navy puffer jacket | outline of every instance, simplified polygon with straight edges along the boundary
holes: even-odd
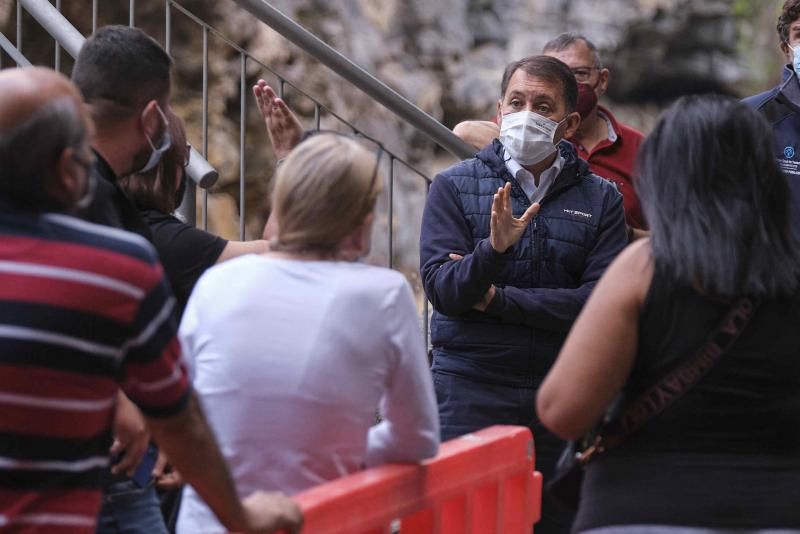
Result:
[[[513,213],[518,218],[531,204],[515,177],[508,172],[503,157],[504,147],[496,140],[473,158],[454,165],[438,175],[431,186],[423,217],[420,246],[422,276],[426,293],[434,309],[431,325],[431,338],[434,350],[434,369],[498,384],[537,387],[553,363],[568,331],[597,281],[614,258],[626,246],[627,236],[621,195],[611,183],[591,173],[586,163],[578,158],[572,145],[565,141],[558,145],[565,162],[561,172],[541,202],[541,208],[518,243],[503,254],[495,253],[488,240],[491,208],[494,193],[507,182],[511,182]],[[485,313],[471,309],[488,290],[493,283],[498,291]],[[462,254],[463,260],[449,260],[448,253]]]
[[[791,199],[790,197],[792,222],[795,234],[800,238],[800,82],[790,65],[783,68],[782,82],[771,90],[742,100],[745,104],[758,111],[768,120],[773,130],[776,162],[786,176],[790,187]]]

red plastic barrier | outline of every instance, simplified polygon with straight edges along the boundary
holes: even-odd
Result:
[[[420,465],[388,465],[363,471],[310,489],[296,496],[305,514],[304,534],[387,534],[398,531],[405,534],[530,534],[541,516],[542,475],[534,470],[534,448],[532,436],[528,428],[512,426],[493,426],[476,433],[463,436],[443,444],[437,457]]]

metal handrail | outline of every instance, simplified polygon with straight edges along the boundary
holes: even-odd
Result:
[[[429,137],[438,144],[460,159],[471,158],[475,151],[442,124],[352,61],[325,43],[313,34],[272,6],[264,0],[235,0],[235,2],[346,80],[360,89],[411,125]]]
[[[16,62],[18,66],[31,66],[31,63],[27,59],[8,39],[4,34],[0,33],[0,47]]]
[[[388,199],[387,209],[388,267],[393,267],[395,167],[399,165],[423,179],[426,195],[432,180],[424,173],[404,159],[386,148],[381,141],[367,134],[242,48],[179,4],[177,0],[165,0],[165,49],[170,53],[172,32],[172,11],[179,12],[201,26],[203,30],[203,117],[201,153],[193,149],[187,174],[191,177],[180,211],[187,222],[194,224],[196,219],[195,182],[205,189],[202,196],[202,226],[207,229],[208,189],[212,184],[205,181],[206,169],[211,170],[215,182],[218,175],[204,158],[208,151],[208,43],[210,34],[224,42],[240,55],[240,63],[239,180],[239,223],[240,239],[245,239],[245,157],[244,153],[246,121],[245,105],[247,92],[246,77],[248,63],[256,64],[278,78],[277,92],[282,98],[287,87],[313,103],[314,113],[314,129],[320,130],[323,113],[343,126],[352,133],[383,147],[388,163],[387,185]],[[459,156],[469,157],[472,151],[453,136],[450,131],[431,117],[361,69],[362,83],[351,82],[431,138],[441,146]],[[62,0],[55,0],[55,7],[47,0],[17,0],[17,45],[0,41],[11,57],[22,52],[22,13],[24,8],[56,41],[55,65],[59,67],[62,50],[76,58],[85,39],[60,12]],[[424,298],[422,320],[427,345],[428,324],[428,301]],[[98,0],[92,0],[92,30],[96,29]],[[365,89],[364,84],[383,87],[383,97],[376,96],[370,88]],[[133,25],[134,19],[135,0],[129,0],[130,9],[128,23]],[[360,68],[341,55],[340,60],[346,62],[354,69]],[[405,112],[396,110],[399,105]]]
[[[18,0],[19,5],[23,6],[69,55],[76,59],[85,38],[48,0]],[[200,153],[193,148],[189,165],[186,172],[197,185],[205,189],[212,187],[219,178],[219,174]]]
[[[207,48],[207,35],[211,34],[231,48],[238,54],[246,56],[248,60],[277,77],[280,82],[279,93],[284,93],[284,86],[292,88],[295,92],[313,103],[315,108],[315,129],[319,129],[319,116],[324,112],[345,125],[354,133],[376,145],[383,145],[381,141],[360,130],[357,126],[342,117],[288,79],[252,55],[220,31],[214,28],[190,11],[176,0],[169,0],[169,5],[176,10],[202,28],[204,32],[205,45]],[[429,183],[431,179],[422,171],[403,158],[393,153],[384,146],[384,151],[390,154],[393,159],[399,162]],[[206,48],[203,55],[203,60],[205,64],[207,52]]]
[[[207,151],[208,130],[208,112],[207,108],[208,88],[208,51],[210,35],[226,45],[240,57],[240,105],[244,102],[245,96],[241,85],[244,78],[242,67],[249,62],[268,72],[276,77],[278,82],[276,89],[280,97],[284,98],[286,89],[291,88],[293,92],[312,102],[314,111],[313,129],[320,130],[323,112],[328,118],[334,119],[352,133],[367,140],[376,146],[380,145],[388,156],[387,191],[388,195],[387,208],[388,267],[393,267],[393,238],[394,202],[395,166],[400,165],[423,180],[426,195],[432,180],[422,171],[385,147],[381,141],[362,131],[355,125],[324,105],[320,101],[278,72],[252,55],[248,51],[180,4],[178,0],[166,0],[167,33],[166,46],[169,51],[173,12],[178,13],[195,23],[202,29],[203,41],[202,57],[203,73],[202,89],[203,93],[202,135],[203,151]],[[428,345],[428,300],[423,298],[422,311],[423,332]],[[242,153],[243,112],[240,108],[240,181],[243,180]],[[204,229],[207,224],[207,191],[203,196],[202,223]],[[244,204],[240,195],[240,232],[243,232]],[[438,126],[442,128],[450,135],[449,131],[437,122]],[[425,114],[428,120],[434,120]]]

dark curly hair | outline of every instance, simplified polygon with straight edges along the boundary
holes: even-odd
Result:
[[[681,98],[666,111],[639,149],[637,191],[651,229],[651,244],[656,266],[676,284],[686,287],[698,287],[708,294],[725,298],[743,295],[773,297],[793,294],[800,285],[800,246],[792,232],[789,183],[775,162],[771,126],[760,113],[728,97],[694,95]]]
[[[800,16],[800,0],[786,0],[782,8],[782,11],[776,26],[781,42],[789,44],[789,29],[792,23],[796,21]]]
[[[180,181],[190,179],[185,173],[184,164],[187,149],[185,128],[183,122],[169,109],[166,113],[168,121],[168,129],[171,139],[171,146],[163,155],[158,165],[153,169],[143,174],[134,174],[120,178],[118,182],[120,186],[127,194],[132,202],[141,210],[155,210],[164,214],[169,214],[176,210],[182,199],[182,195],[178,192]]]

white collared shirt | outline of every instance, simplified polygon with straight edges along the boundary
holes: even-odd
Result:
[[[608,139],[612,144],[616,142],[618,137],[611,120],[605,113],[598,109],[597,112],[598,116],[606,122],[608,130]]]
[[[541,173],[538,187],[536,184],[533,174],[524,168],[515,160],[511,156],[505,148],[504,151],[504,159],[508,170],[516,179],[529,199],[531,203],[541,202],[550,187],[555,181],[563,167],[564,159],[557,151],[557,156],[552,165]]]

